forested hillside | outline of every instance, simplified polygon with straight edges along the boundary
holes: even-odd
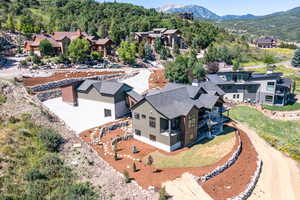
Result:
[[[288,11],[276,13],[254,19],[238,20],[234,20],[224,21],[226,20],[216,22],[220,27],[238,30],[246,30],[248,33],[253,34],[260,36],[264,35],[267,36],[274,36],[283,40],[294,41],[300,41],[300,7]]]
[[[145,9],[141,7],[130,4],[116,3],[99,3],[92,0],[54,0],[50,1],[26,0],[10,0],[1,17],[1,22],[2,28],[9,28],[9,25],[14,24],[15,28],[25,34],[29,34],[43,30],[48,32],[55,31],[67,31],[74,30],[78,28],[91,34],[103,37],[110,37],[117,45],[122,40],[128,38],[131,32],[140,31],[147,31],[152,28],[158,27],[173,28],[177,28],[183,31],[184,36],[188,45],[193,45],[197,48],[206,48],[211,42],[215,40],[217,36],[221,31],[213,25],[201,21],[191,22],[180,19],[173,15],[169,14],[158,13],[153,9]]]

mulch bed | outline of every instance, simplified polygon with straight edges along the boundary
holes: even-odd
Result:
[[[99,75],[118,74],[122,74],[126,72],[122,71],[111,71],[93,72],[81,72],[77,71],[79,72],[57,72],[51,76],[47,77],[36,77],[24,78],[24,85],[27,86],[33,86],[41,84],[45,84],[45,83],[57,81],[65,79],[75,78],[79,78],[90,77]]]
[[[219,175],[211,179],[206,182],[201,184],[203,188],[213,199],[217,200],[221,200],[232,197],[238,195],[245,190],[247,185],[250,183],[251,177],[254,173],[256,169],[257,165],[256,160],[257,162],[257,153],[250,140],[246,133],[240,131],[240,136],[243,143],[242,151],[239,157],[235,163],[229,168]]]
[[[165,76],[165,70],[163,69],[154,69],[149,78],[149,89],[156,88],[161,88],[165,86],[168,82]]]
[[[131,178],[137,181],[138,184],[146,190],[149,186],[154,186],[160,188],[162,183],[168,181],[173,180],[180,177],[183,173],[188,172],[196,176],[202,176],[207,173],[226,162],[236,150],[238,146],[238,141],[236,138],[236,142],[233,147],[231,152],[229,153],[216,163],[212,165],[201,167],[179,168],[169,168],[159,169],[159,172],[153,172],[156,170],[154,168],[146,165],[142,162],[135,161],[138,171],[134,173],[131,168],[134,161],[128,158],[122,158],[116,162],[113,156],[104,154],[104,149],[103,145],[91,145],[92,148],[97,152],[99,156],[110,164],[114,168],[118,171],[122,173],[126,169],[129,173]],[[152,146],[139,141],[134,139],[130,139],[126,141],[122,141],[117,145],[118,149],[118,155],[129,155],[136,159],[141,159],[153,151],[160,150]],[[124,131],[122,129],[118,129],[108,132],[103,138],[102,136],[101,142],[109,142],[115,137],[123,135]],[[90,142],[91,140],[90,136],[93,129],[81,133],[80,136],[85,142]],[[132,154],[131,150],[133,145],[137,147],[140,152],[137,154]],[[187,149],[182,149],[175,152],[167,153],[169,152],[160,151],[166,154],[173,155],[181,152]]]

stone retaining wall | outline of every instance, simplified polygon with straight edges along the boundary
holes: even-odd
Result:
[[[237,196],[232,198],[228,198],[225,200],[245,200],[249,198],[252,193],[257,183],[260,176],[262,170],[262,166],[263,164],[262,160],[258,160],[257,163],[257,168],[252,177],[250,182],[247,186],[245,190]]]
[[[34,86],[28,86],[32,91],[37,92],[58,88],[69,85],[76,82],[81,81],[88,79],[106,80],[111,79],[124,79],[129,78],[138,74],[137,72],[133,72],[135,73],[125,74],[114,74],[100,75],[87,77],[75,78],[70,78],[47,83]]]
[[[39,93],[35,96],[42,102],[47,101],[47,100],[57,98],[57,97],[61,97],[62,95],[62,94],[61,90],[51,90],[53,91],[48,91]]]
[[[242,150],[242,142],[239,133],[237,133],[237,137],[239,141],[239,144],[237,149],[227,161],[222,165],[217,167],[212,171],[205,175],[201,177],[198,177],[198,181],[205,182],[214,177],[215,176],[216,176],[224,171],[232,165],[233,165],[238,158]]]

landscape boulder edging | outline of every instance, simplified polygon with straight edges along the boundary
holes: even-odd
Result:
[[[256,170],[253,175],[250,182],[247,186],[245,190],[237,196],[236,196],[232,198],[228,198],[225,200],[246,200],[252,193],[257,183],[261,173],[263,164],[262,160],[259,159],[257,162],[257,166]]]
[[[198,181],[203,182],[205,182],[214,177],[218,175],[224,171],[232,165],[233,165],[238,158],[242,150],[242,142],[239,133],[237,134],[239,141],[239,145],[237,149],[227,161],[222,165],[217,167],[212,171],[205,175],[200,177],[198,177]]]

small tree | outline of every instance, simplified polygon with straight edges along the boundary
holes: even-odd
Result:
[[[9,14],[5,25],[4,25],[6,29],[7,29],[12,32],[16,31],[15,30],[15,24],[13,16]]]
[[[133,64],[135,62],[136,56],[135,57],[136,51],[136,47],[135,43],[131,43],[127,41],[122,41],[124,42],[121,42],[120,48],[117,49],[117,52],[120,58],[124,63],[129,64]]]
[[[167,200],[168,198],[168,197],[165,187],[162,187],[159,192],[159,200]]]
[[[42,129],[39,134],[39,138],[40,140],[44,145],[47,149],[49,151],[56,152],[58,151],[60,146],[64,141],[64,139],[59,134],[55,132],[51,129]]]
[[[103,56],[100,52],[96,51],[92,51],[91,53],[91,57],[93,60],[100,61],[102,60]]]
[[[295,51],[294,56],[292,59],[292,63],[291,61],[292,65],[292,66],[296,67],[300,67],[300,48],[299,48]]]
[[[35,64],[40,64],[41,62],[41,60],[35,53],[32,58],[32,62]]]
[[[147,44],[145,44],[144,49],[145,54],[144,58],[147,60],[153,60],[153,56],[154,58],[153,53],[151,47]]]
[[[116,150],[114,153],[114,160],[117,161],[118,159],[118,155]]]
[[[55,52],[53,47],[51,43],[47,40],[42,40],[40,43],[39,48],[42,56],[54,56]]]
[[[134,173],[135,171],[136,173],[137,169],[135,162],[133,162],[132,169]]]
[[[211,62],[207,64],[207,73],[210,74],[214,74],[218,72],[219,70],[219,63],[217,62]]]
[[[149,155],[147,159],[147,165],[150,167],[153,165],[154,161],[153,157],[150,155]]]
[[[90,45],[88,40],[84,39],[77,38],[77,39],[72,40],[68,48],[69,55],[75,63],[76,62],[81,62],[87,59],[89,55],[90,49]]]
[[[129,183],[130,182],[130,178],[129,174],[127,170],[125,170],[123,171],[124,181],[125,183]]]
[[[231,62],[233,62],[233,71],[235,71],[239,70],[240,66],[240,62],[239,59],[235,59]]]
[[[132,146],[132,153],[134,154],[138,153],[137,147],[136,146]]]
[[[163,46],[162,42],[160,38],[156,38],[154,42],[154,48],[157,54],[158,53],[162,50],[161,49]]]

